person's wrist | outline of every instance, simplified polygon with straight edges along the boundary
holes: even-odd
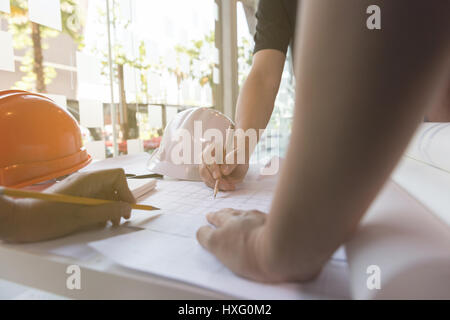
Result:
[[[256,230],[254,236],[253,246],[255,255],[255,262],[258,273],[262,281],[269,282],[274,282],[281,281],[282,275],[279,269],[279,261],[276,261],[273,254],[271,254],[271,245],[268,233],[267,226],[263,225]]]
[[[311,259],[306,259],[297,255],[293,252],[286,254],[287,250],[277,247],[266,225],[258,232],[255,250],[260,272],[264,280],[270,282],[301,281],[306,281],[314,278],[321,272],[321,265],[311,263]]]

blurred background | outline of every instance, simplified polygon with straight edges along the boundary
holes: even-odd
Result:
[[[97,159],[145,151],[150,153],[158,147],[165,126],[175,114],[187,108],[198,107],[214,108],[233,118],[239,88],[246,78],[252,64],[253,40],[258,0],[227,1],[215,0],[46,0],[44,9],[36,0],[0,0],[0,41],[2,49],[0,68],[0,90],[19,89],[46,94],[75,117],[82,127],[84,144],[92,156]],[[291,55],[289,51],[275,108],[268,129],[259,145],[255,157],[263,160],[275,152],[282,156],[286,149],[290,132],[294,102],[294,81]],[[116,117],[115,140],[113,136],[112,117]]]

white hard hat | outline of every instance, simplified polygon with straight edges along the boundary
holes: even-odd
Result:
[[[164,175],[173,178],[196,181],[201,181],[199,173],[199,164],[194,161],[195,156],[201,157],[201,153],[204,148],[204,144],[208,142],[203,139],[203,133],[209,129],[214,129],[219,130],[224,140],[226,136],[226,130],[234,124],[230,119],[223,114],[215,110],[208,108],[190,108],[177,114],[167,125],[159,148],[155,150],[148,162],[147,168],[152,172]],[[172,151],[179,142],[179,134],[180,130],[185,130],[185,132],[189,132],[192,160],[188,163],[177,164],[172,158]],[[194,126],[201,124],[202,132],[194,132]],[[196,144],[201,146],[201,150],[194,150]],[[200,152],[200,155],[194,155],[194,152]]]

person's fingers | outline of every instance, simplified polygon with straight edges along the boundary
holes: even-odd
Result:
[[[210,144],[206,146],[202,153],[202,162],[208,166],[214,164],[216,161],[214,154],[214,145],[212,144]]]
[[[207,186],[211,188],[214,188],[215,184],[215,180],[212,176],[209,170],[206,165],[202,164],[199,166],[199,170],[200,176]]]
[[[213,178],[214,179],[219,179],[221,176],[220,169],[217,163],[216,164],[215,153],[215,148],[214,144],[211,144],[206,147],[202,153],[202,163],[207,167]]]
[[[76,222],[79,227],[84,227],[106,222],[110,220],[114,222],[120,221],[120,217],[129,217],[131,210],[130,204],[123,202],[117,202],[115,203],[108,203],[103,205],[89,206],[84,206],[79,209],[76,214]]]
[[[121,219],[120,217],[118,218],[112,219],[111,221],[113,226],[116,227],[120,225],[120,221]]]
[[[112,181],[114,188],[118,195],[119,199],[119,200],[130,203],[134,204],[136,201],[133,195],[128,186],[128,185],[124,170],[120,168],[121,169],[112,169],[111,171],[111,175],[110,175],[114,180]]]
[[[85,173],[83,177],[85,186],[86,184],[93,194],[97,194],[105,198],[114,200],[118,200],[130,203],[135,203],[136,201],[128,186],[128,185],[124,170],[120,168],[116,168],[112,169],[108,169]]]
[[[222,176],[221,171],[219,165],[215,164],[213,164],[208,166],[209,171],[211,172],[214,179],[220,179]]]
[[[233,171],[234,171],[237,166],[237,164],[223,164],[225,165],[221,165],[220,168],[221,174],[226,176],[231,175]]]
[[[227,177],[222,177],[219,181],[219,190],[224,191],[231,191],[235,190],[235,185],[233,181]]]
[[[101,222],[93,225],[88,225],[80,228],[80,231],[86,231],[98,229],[102,229],[106,227],[107,223],[106,220],[105,222]]]
[[[108,222],[100,222],[102,223],[98,223],[96,226],[96,228],[102,229],[106,227],[107,223]]]
[[[237,149],[228,153],[225,158],[225,162],[224,164],[220,166],[221,173],[224,175],[230,175],[238,165],[238,151]]]
[[[205,248],[206,250],[211,251],[211,250],[213,246],[212,235],[213,237],[214,230],[212,227],[208,226],[203,226],[198,229],[198,230],[196,235],[197,239],[201,246]]]
[[[129,189],[124,171],[120,168],[110,169],[79,173],[75,173],[64,180],[47,189],[46,192],[52,192],[72,195],[114,200],[119,200],[130,203],[135,203],[134,197]]]
[[[213,178],[211,173],[206,165],[203,164],[199,166],[199,170],[200,176],[205,184],[209,187],[213,189],[215,188],[216,179]],[[235,190],[235,185],[233,181],[227,177],[221,177],[219,181],[219,187],[218,185],[219,190],[224,191],[231,191]]]
[[[232,209],[222,209],[222,210],[215,212],[209,213],[206,215],[207,221],[216,227],[220,227],[224,225],[228,221],[232,218],[236,216],[240,215],[240,212],[236,210]]]
[[[212,160],[211,159],[212,149],[215,145],[208,145],[204,150],[202,154],[202,163],[199,167],[200,176],[207,186],[214,188],[217,180],[219,180],[218,188],[222,191],[232,191],[236,189],[236,184],[233,177],[227,176],[232,173],[236,166],[235,165],[225,170],[226,174],[223,173],[222,167],[226,166],[228,165],[220,164],[220,165],[214,162],[210,163]],[[208,161],[208,156],[209,158],[210,161]]]
[[[127,220],[131,218],[131,213],[132,211],[131,204],[127,203],[125,203],[124,208],[122,210],[122,218],[126,219]]]

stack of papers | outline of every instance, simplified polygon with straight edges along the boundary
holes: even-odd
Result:
[[[127,180],[129,188],[131,191],[134,197],[138,200],[149,193],[151,191],[155,189],[157,183],[156,179],[150,178],[146,179],[129,179]]]
[[[138,154],[121,156],[113,158],[109,158],[101,161],[95,161],[79,171],[84,172],[117,168],[123,168],[126,174],[144,175],[149,173],[146,167],[147,162],[150,157],[149,153],[140,153]],[[148,179],[127,179],[128,185],[135,198],[138,200],[156,188],[157,180],[150,178]]]

